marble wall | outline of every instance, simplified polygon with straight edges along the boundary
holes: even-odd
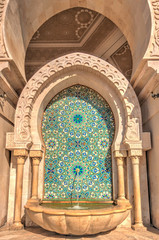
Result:
[[[10,167],[11,157],[11,153],[7,150],[5,149],[6,139],[6,132],[8,132],[13,131],[14,113],[15,110],[13,105],[7,99],[4,103],[4,105],[1,105],[0,103],[0,134],[1,132],[0,141],[0,180],[1,178],[0,185],[0,194],[1,198],[0,209],[0,226],[4,225],[6,223],[7,219],[8,200],[9,184]]]
[[[134,67],[136,69],[147,48],[150,37],[151,25],[151,19],[149,5],[146,0],[136,3],[136,1],[126,0],[123,8],[123,2],[117,0],[117,4],[110,4],[110,1],[101,0],[99,5],[95,0],[89,1],[63,0],[59,1],[55,0],[53,5],[51,0],[42,1],[36,0],[37,1],[28,0],[27,4],[20,0],[13,0],[7,9],[4,27],[4,36],[6,47],[8,51],[8,55],[14,60],[19,70],[25,79],[24,64],[25,52],[31,37],[40,25],[45,22],[48,18],[62,10],[72,7],[82,6],[95,10],[107,16],[119,26],[129,41],[133,55]],[[152,223],[159,228],[159,211],[158,213],[159,205],[158,201],[159,191],[158,185],[159,179],[158,171],[159,167],[158,157],[159,155],[158,140],[159,132],[158,124],[159,120],[158,103],[158,99],[154,100],[150,96],[142,105],[143,126],[145,131],[151,131],[152,135],[152,149],[147,153],[148,159],[149,177],[151,204]],[[0,162],[1,166],[0,171],[0,175],[2,180],[0,184],[0,193],[2,201],[0,207],[0,225],[4,224],[6,220],[9,178],[9,152],[5,150],[5,140],[6,132],[13,132],[13,123],[14,107],[7,101],[3,111],[3,109],[0,110],[0,133],[1,131],[0,148],[1,155]],[[141,160],[140,168],[141,172],[141,180],[142,202],[144,219],[148,224],[149,218],[148,193],[146,167],[146,160],[145,156]],[[25,168],[24,192],[23,207],[30,193],[29,183],[30,179],[30,169],[29,160],[27,160]],[[10,192],[11,200],[13,200],[10,210],[13,216],[14,200],[14,188],[10,188]],[[10,182],[15,183],[15,172],[14,160],[11,169],[12,172]],[[130,188],[128,188],[127,194],[132,199],[131,201],[133,204],[133,195],[131,191],[132,181],[130,177]],[[138,9],[135,16],[133,11],[136,11],[136,4],[138,4]],[[159,91],[158,87],[155,91]]]
[[[159,160],[158,162],[159,154],[159,104],[159,100],[158,98],[154,99],[150,95],[146,101],[141,106],[143,118],[143,125],[144,131],[151,131],[152,149],[147,152],[147,160],[148,170],[149,184],[150,204],[150,208],[152,220],[152,224],[156,227],[159,228],[159,180],[159,173],[158,175],[159,169]],[[154,92],[157,93],[159,92],[159,85],[155,88]]]

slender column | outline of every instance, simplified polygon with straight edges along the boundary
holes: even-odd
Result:
[[[134,202],[135,218],[135,224],[131,227],[135,230],[142,227],[143,228],[142,216],[141,203],[141,198],[140,185],[139,168],[139,157],[137,156],[131,156],[132,165],[133,175],[133,184],[134,198]]]
[[[125,200],[125,190],[124,175],[124,157],[116,157],[117,163],[118,179],[118,200]]]
[[[34,199],[38,199],[38,180],[39,168],[39,164],[41,159],[37,157],[33,157],[32,160],[33,177],[32,180],[32,197],[30,198]]]
[[[21,215],[22,203],[22,199],[23,181],[23,171],[25,160],[28,154],[27,150],[23,149],[21,150],[14,150],[14,156],[16,156],[17,160],[17,164],[16,169],[17,167],[16,174],[16,185],[15,202],[14,220],[13,227],[15,229],[22,229],[23,227],[22,223],[21,222]]]
[[[32,151],[34,150],[30,151],[30,156],[32,160],[32,194],[31,198],[28,202],[30,203],[28,204],[37,204],[39,203],[38,194],[38,184],[39,170],[39,166],[42,156],[42,151]]]

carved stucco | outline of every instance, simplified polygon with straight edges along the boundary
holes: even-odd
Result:
[[[6,1],[7,0],[1,0],[0,3],[0,22],[2,22],[2,20],[3,12]]]
[[[81,66],[94,70],[99,73],[105,76],[112,83],[114,88],[119,94],[125,110],[126,119],[127,125],[126,123],[124,143],[138,143],[138,148],[141,142],[141,116],[139,104],[136,96],[130,84],[125,77],[110,64],[96,57],[87,54],[81,53],[72,53],[74,54],[69,54],[52,61],[40,69],[29,81],[25,87],[19,99],[16,111],[15,118],[15,123],[14,142],[19,144],[30,143],[32,142],[30,124],[31,113],[35,99],[39,96],[39,89],[43,89],[44,86],[51,77],[58,72],[60,73],[61,70],[77,66]]]
[[[3,37],[3,33],[2,29],[3,25],[3,21],[5,10],[7,4],[7,0],[0,0],[0,57],[3,58],[7,57],[8,56],[4,45]]]
[[[152,57],[159,56],[159,0],[151,0],[151,2],[153,10],[154,26],[153,33],[152,48],[152,52],[151,50],[150,54]]]

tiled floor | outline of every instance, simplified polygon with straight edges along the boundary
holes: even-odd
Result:
[[[144,231],[139,231],[141,232],[134,231],[130,229],[122,229],[124,228],[117,229],[108,233],[104,233],[92,236],[77,237],[75,236],[64,236],[53,233],[45,230],[41,228],[26,228],[25,230],[15,231],[11,231],[7,230],[4,228],[0,229],[0,240],[61,240],[77,239],[80,240],[130,240],[159,240],[159,230],[151,227]]]

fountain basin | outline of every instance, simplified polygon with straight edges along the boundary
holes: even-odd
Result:
[[[43,228],[50,231],[56,232],[60,234],[71,235],[90,235],[108,231],[113,229],[123,222],[127,217],[131,208],[130,204],[127,206],[112,206],[108,208],[78,210],[62,209],[53,209],[41,206],[33,206],[25,205],[26,212],[32,221]]]

